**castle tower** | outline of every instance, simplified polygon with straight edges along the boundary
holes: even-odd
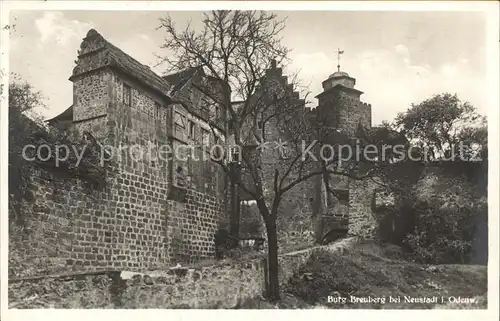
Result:
[[[317,95],[319,112],[328,119],[331,126],[344,132],[353,137],[359,122],[365,127],[371,127],[371,105],[361,102],[360,97],[364,92],[354,88],[357,79],[350,77],[347,72],[337,71],[329,76],[327,79],[322,82],[323,92]]]
[[[357,199],[360,193],[363,194],[363,189],[357,187],[358,183],[342,176],[330,175],[329,183],[336,197],[329,193],[323,177],[316,178],[315,209],[317,220],[316,237],[318,241],[331,241],[346,232],[351,235],[360,235],[358,221],[365,221],[365,218],[358,218],[358,210],[352,206],[358,203]],[[325,122],[325,125],[356,139],[356,132],[360,124],[366,128],[371,127],[371,105],[361,101],[360,96],[364,93],[355,88],[356,80],[347,73],[340,70],[340,65],[337,70],[322,82],[323,91],[315,97],[318,98],[317,117]]]

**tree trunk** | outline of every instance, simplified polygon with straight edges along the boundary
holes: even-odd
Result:
[[[235,164],[231,164],[231,175],[236,179],[231,180],[230,184],[231,194],[231,200],[230,211],[231,209],[230,218],[230,233],[234,240],[239,239],[240,221],[240,195],[238,185],[234,182],[240,179],[240,174],[238,166]]]
[[[269,284],[269,291],[268,296],[271,301],[278,301],[280,298],[279,288],[278,271],[278,249],[277,236],[275,216],[269,218],[269,220],[266,224],[267,233],[268,241],[268,262]]]

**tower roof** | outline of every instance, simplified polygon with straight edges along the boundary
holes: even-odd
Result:
[[[335,78],[346,77],[350,77],[347,72],[338,71],[334,73],[329,76],[329,78]]]
[[[332,87],[325,90],[319,94],[314,97],[317,98],[324,95],[326,93],[328,93],[339,90],[342,91],[352,93],[358,96],[359,96],[364,93],[363,92],[354,88],[349,87],[342,84],[337,84]]]

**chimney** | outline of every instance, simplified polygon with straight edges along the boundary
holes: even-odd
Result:
[[[271,69],[276,69],[277,67],[277,63],[275,59],[272,59],[271,62]]]

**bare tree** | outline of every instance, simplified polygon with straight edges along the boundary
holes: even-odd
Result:
[[[248,194],[255,200],[266,227],[268,242],[268,260],[269,274],[268,295],[271,300],[279,300],[278,267],[278,250],[276,220],[280,203],[286,193],[301,183],[314,176],[323,175],[328,183],[329,174],[340,175],[361,179],[371,174],[373,170],[363,170],[358,166],[345,164],[339,167],[340,154],[329,157],[318,157],[321,150],[320,146],[327,143],[333,146],[351,143],[346,135],[337,131],[321,121],[322,115],[317,115],[305,106],[305,100],[298,97],[297,89],[298,83],[296,78],[284,82],[268,73],[275,68],[277,63],[287,63],[289,50],[281,44],[280,33],[285,26],[285,20],[281,20],[273,13],[261,11],[216,11],[204,14],[203,27],[198,31],[190,25],[183,29],[176,27],[171,17],[162,18],[160,28],[167,33],[162,47],[175,54],[161,59],[169,65],[169,71],[177,71],[190,67],[203,67],[210,81],[193,85],[213,103],[222,107],[225,117],[226,144],[233,146],[243,146],[237,162],[228,157],[219,162],[231,181],[244,193]],[[260,130],[268,122],[286,141],[286,145],[265,150],[265,142]],[[273,167],[271,179],[264,177],[263,158],[265,153],[275,153],[273,157],[279,157],[279,166]],[[213,91],[214,82],[219,84],[219,91]],[[304,155],[304,144],[309,152]],[[328,192],[335,194],[329,187]],[[241,101],[235,104],[234,100]]]

